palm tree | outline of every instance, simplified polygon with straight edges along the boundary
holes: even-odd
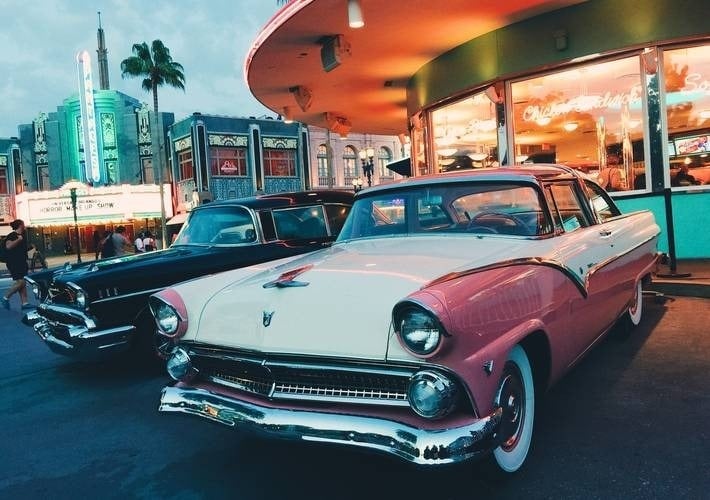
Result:
[[[161,205],[161,223],[162,245],[165,249],[167,239],[164,201],[164,189],[162,179],[163,170],[160,137],[158,126],[158,87],[165,85],[184,90],[185,79],[183,66],[173,60],[168,49],[161,40],[154,40],[149,48],[147,43],[134,44],[132,48],[133,55],[121,61],[121,73],[123,78],[130,77],[143,77],[142,86],[144,90],[152,93],[155,122],[155,131],[159,146],[153,150],[154,164],[157,168],[157,179],[159,186]]]

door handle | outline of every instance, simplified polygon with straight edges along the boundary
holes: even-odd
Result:
[[[611,236],[612,235],[612,231],[605,229],[603,229],[599,231],[599,235],[604,238],[607,238]]]

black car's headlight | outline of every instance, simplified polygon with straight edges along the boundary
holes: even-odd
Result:
[[[456,406],[458,392],[456,383],[445,375],[437,371],[431,370],[423,370],[416,373],[411,377],[408,392],[408,397],[410,405],[417,414],[425,418],[432,419],[440,418],[450,413]]]
[[[70,296],[72,300],[79,308],[84,309],[86,308],[88,302],[86,293],[81,287],[76,284],[72,282],[67,282],[67,287],[70,291]]]
[[[433,314],[422,307],[415,304],[408,304],[404,306],[398,307],[394,314],[394,325],[405,347],[413,353],[417,355],[424,356],[433,353],[440,345],[441,339],[445,332],[439,321]]]
[[[171,305],[159,300],[151,301],[151,310],[155,318],[156,323],[161,332],[167,335],[173,335],[177,332],[180,321],[180,318],[177,312]]]
[[[29,289],[33,294],[38,301],[42,301],[44,298],[44,294],[42,293],[42,289],[38,283],[31,278],[25,277],[25,281]]]
[[[193,366],[192,361],[187,351],[181,347],[176,347],[172,352],[166,364],[167,371],[171,378],[177,381],[187,381],[197,374],[197,369]]]

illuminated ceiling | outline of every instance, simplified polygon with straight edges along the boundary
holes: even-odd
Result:
[[[407,132],[406,85],[409,78],[425,64],[450,49],[488,32],[518,21],[580,2],[576,0],[543,1],[539,0],[448,0],[441,2],[418,0],[360,0],[365,23],[365,28],[351,29],[348,25],[347,0],[292,0],[276,13],[259,35],[245,61],[245,79],[252,92],[260,102],[282,116],[286,107],[295,120],[326,128],[325,113],[344,118],[355,132],[391,135]],[[341,33],[350,46],[350,54],[345,54],[340,65],[328,72],[323,70],[320,51],[323,38]],[[292,89],[298,86],[311,91],[310,107],[304,112],[296,102]]]

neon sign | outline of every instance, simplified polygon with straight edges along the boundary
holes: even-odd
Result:
[[[538,121],[565,115],[571,111],[582,112],[605,108],[620,109],[624,106],[641,105],[642,89],[640,84],[632,87],[628,93],[620,93],[614,94],[607,92],[602,95],[589,95],[577,96],[566,101],[560,101],[542,105],[530,105],[526,107],[523,113],[523,121]]]
[[[86,179],[95,182],[100,182],[100,176],[97,135],[94,103],[93,94],[93,87],[91,73],[91,62],[89,52],[85,50],[77,53],[77,62],[79,65],[79,76],[80,104],[83,127],[85,170]]]

